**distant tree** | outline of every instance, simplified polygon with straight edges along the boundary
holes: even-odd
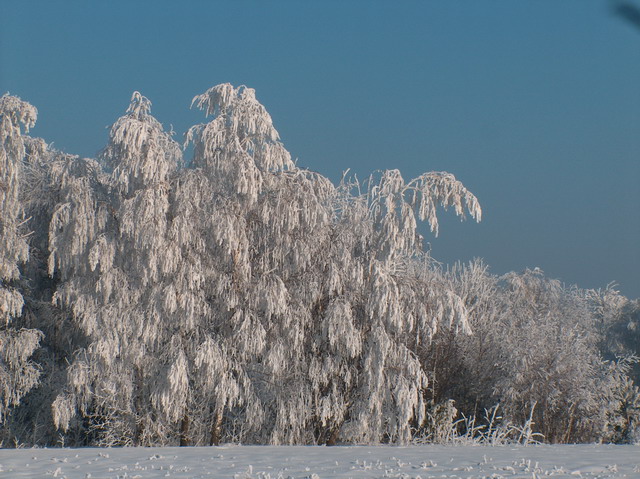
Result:
[[[602,425],[596,421],[593,398],[594,394],[605,393],[608,386],[605,382],[606,370],[600,359],[596,345],[597,340],[587,307],[575,290],[567,290],[558,281],[546,279],[540,270],[528,270],[521,274],[512,273],[505,276],[504,311],[501,324],[504,332],[501,336],[502,357],[510,359],[502,363],[501,376],[495,387],[505,410],[518,423],[523,423],[529,410],[535,406],[534,419],[539,430],[549,442],[568,442],[569,437],[582,435],[592,437],[593,432],[590,428],[601,429]]]
[[[448,289],[454,291],[464,307],[472,334],[461,335],[449,328],[439,328],[430,342],[422,344],[420,350],[421,361],[428,365],[430,383],[427,396],[433,408],[453,400],[457,409],[464,415],[481,417],[484,409],[493,407],[497,400],[494,394],[494,388],[500,373],[501,362],[507,358],[501,357],[501,316],[504,311],[504,306],[499,300],[502,294],[498,277],[489,273],[489,267],[482,261],[477,259],[467,264],[457,263],[442,273],[439,280],[446,283]]]
[[[467,417],[476,416],[479,422],[484,412],[499,404],[499,414],[505,423],[521,426],[531,418],[533,431],[543,434],[546,442],[628,441],[637,423],[638,391],[629,378],[630,366],[628,359],[619,360],[609,352],[615,343],[611,328],[616,323],[625,301],[618,293],[611,289],[596,291],[564,286],[560,282],[546,278],[539,269],[498,276],[489,275],[482,263],[474,262],[467,266],[457,266],[447,274],[453,288],[464,302],[474,334],[470,336],[453,336],[445,332],[436,335],[432,344],[426,350],[425,362],[433,365],[433,379],[430,389],[436,405],[453,399],[460,413]]]

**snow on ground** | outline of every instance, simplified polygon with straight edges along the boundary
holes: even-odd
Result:
[[[533,446],[529,447],[507,446],[490,447],[482,446],[414,446],[406,447],[376,446],[330,447],[238,446],[178,448],[68,449],[0,449],[0,478],[117,478],[209,478],[249,479],[304,478],[314,479],[349,478],[506,478],[523,478],[534,479],[549,476],[560,478],[640,478],[640,446],[579,445],[575,446]]]

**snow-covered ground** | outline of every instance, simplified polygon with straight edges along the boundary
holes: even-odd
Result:
[[[269,478],[385,478],[540,478],[544,476],[579,478],[640,478],[640,446],[613,446],[582,445],[578,446],[542,446],[524,447],[510,446],[488,447],[483,446],[331,447],[228,446],[203,448],[50,449],[0,449],[0,478],[37,478],[42,477],[73,478],[200,478],[209,477],[234,479]]]

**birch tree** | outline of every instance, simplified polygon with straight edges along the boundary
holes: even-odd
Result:
[[[309,294],[303,284],[311,265],[318,260],[318,245],[322,244],[331,215],[327,201],[334,188],[326,179],[295,167],[282,144],[267,112],[257,101],[253,89],[225,84],[213,88],[195,98],[194,103],[215,119],[206,124],[193,127],[186,138],[194,144],[194,171],[185,173],[177,189],[176,207],[185,212],[175,219],[187,223],[194,214],[205,219],[197,228],[179,228],[190,232],[188,240],[202,246],[189,249],[193,262],[203,266],[204,289],[208,292],[211,316],[209,327],[196,359],[197,370],[196,380],[207,385],[198,389],[199,393],[205,392],[213,420],[211,438],[218,439],[223,410],[228,409],[229,427],[238,431],[242,440],[269,442],[305,442],[309,440],[308,430],[309,414],[304,393],[308,388],[299,368],[304,366],[305,333],[304,325],[309,319],[307,304],[300,304],[294,293]],[[224,351],[230,374],[221,382],[215,379],[221,364],[211,364],[201,352],[212,349]],[[205,415],[204,424],[211,424]]]
[[[94,417],[95,427],[104,433],[105,442],[140,444],[149,424],[153,424],[148,406],[158,369],[164,367],[156,353],[165,345],[162,334],[169,318],[165,318],[160,280],[170,262],[164,261],[170,175],[175,171],[180,155],[180,148],[149,113],[151,102],[135,91],[126,114],[111,127],[110,141],[102,156],[110,174],[103,172],[101,165],[92,160],[73,159],[61,167],[59,174],[65,197],[55,212],[50,226],[50,273],[58,270],[62,280],[54,299],[71,310],[77,323],[92,341],[87,348],[79,351],[68,372],[68,389],[54,402],[54,417],[58,426],[66,429],[77,407],[82,414]]]
[[[406,312],[418,316],[412,308],[420,308],[416,294],[411,304],[398,291],[391,274],[384,274],[420,252],[416,218],[429,221],[435,232],[437,227],[436,205],[452,206],[462,215],[465,207],[479,220],[480,210],[476,200],[451,174],[429,173],[405,184],[398,171],[382,172],[379,180],[370,179],[365,195],[352,196],[358,185],[346,182],[336,189],[325,178],[292,165],[264,108],[255,103],[253,90],[220,85],[193,100],[215,119],[190,131],[189,138],[196,143],[194,162],[216,184],[213,191],[219,191],[230,214],[239,214],[227,206],[229,197],[239,197],[245,208],[239,216],[215,224],[240,224],[246,231],[223,239],[236,247],[225,252],[228,258],[233,258],[231,278],[225,279],[224,285],[247,285],[219,296],[234,301],[225,307],[243,321],[236,334],[244,348],[240,352],[272,428],[268,441],[289,443],[328,439],[345,426],[343,437],[348,440],[408,440],[410,419],[419,414],[424,375],[421,366],[402,339],[392,340],[387,333],[388,328],[429,336],[417,323],[395,325]],[[375,395],[369,388],[376,370],[383,371]],[[366,404],[354,400],[355,396],[369,398]],[[397,369],[403,371],[401,377],[389,374]],[[255,336],[267,339],[256,344]],[[258,354],[248,358],[249,350]]]
[[[42,335],[40,331],[33,329],[16,329],[11,326],[12,321],[21,315],[24,303],[24,299],[18,286],[20,276],[20,265],[28,260],[29,250],[26,240],[28,219],[24,217],[19,195],[22,166],[25,154],[25,147],[22,134],[22,127],[26,131],[36,123],[37,111],[34,107],[16,97],[5,95],[0,98],[0,349],[0,423],[4,422],[11,408],[19,404],[22,397],[38,382],[39,372],[37,366],[28,359],[39,345]]]

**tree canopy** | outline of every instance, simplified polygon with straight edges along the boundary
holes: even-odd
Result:
[[[532,427],[550,441],[633,440],[640,414],[640,397],[630,372],[635,346],[615,340],[634,305],[613,290],[585,291],[547,279],[539,270],[496,277],[479,261],[445,270],[423,249],[420,222],[438,234],[438,207],[480,220],[482,211],[476,197],[448,172],[428,172],[406,182],[398,170],[377,171],[363,182],[346,174],[337,186],[322,175],[299,167],[281,142],[271,118],[251,88],[220,84],[195,97],[192,104],[204,112],[207,122],[188,129],[183,146],[151,114],[151,101],[136,91],[127,110],[110,128],[109,142],[96,160],[68,155],[24,134],[36,120],[36,108],[12,96],[0,99],[0,312],[4,320],[0,332],[0,413],[4,441],[37,444],[118,445],[216,444],[223,442],[286,444],[409,442],[418,438],[436,441],[443,429],[473,435],[455,420],[458,411],[470,418],[500,402],[505,424]],[[193,158],[183,159],[184,146],[193,145]]]

